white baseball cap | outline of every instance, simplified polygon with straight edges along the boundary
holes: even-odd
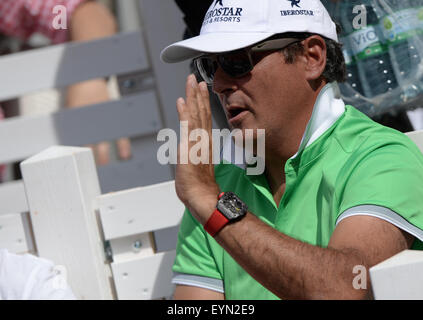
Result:
[[[318,34],[338,42],[336,26],[321,1],[317,0],[214,0],[205,16],[201,30],[200,35],[186,40],[175,43],[165,48],[160,55],[163,62],[172,63],[194,58],[206,53],[218,53],[236,50],[255,44],[277,34],[289,32],[305,32]]]

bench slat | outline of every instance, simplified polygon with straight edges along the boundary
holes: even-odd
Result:
[[[67,268],[68,282],[78,299],[111,299],[113,294],[109,279],[110,269],[106,262],[102,240],[93,202],[101,194],[94,160],[92,152],[89,148],[59,147],[55,146],[48,149],[24,161],[21,165],[28,201],[34,235],[39,256],[53,261],[58,265],[63,265]]]
[[[423,131],[413,131],[405,134],[416,144],[419,149],[423,152]]]
[[[0,58],[0,69],[5,76],[0,77],[0,101],[6,100],[37,91],[52,88],[61,88],[81,81],[113,75],[137,71],[148,70],[149,66],[141,34],[139,31],[119,34],[110,37],[88,42],[77,42],[64,44],[8,55]]]
[[[0,185],[0,199],[1,203],[0,212],[0,216],[3,214],[16,213],[20,213],[29,211],[25,193],[24,185],[22,181],[13,181],[1,184]]]
[[[12,253],[24,253],[29,251],[26,240],[25,231],[22,219],[21,214],[5,214],[0,216],[0,247],[7,249]]]
[[[111,265],[117,293],[119,300],[148,300],[171,296],[174,290],[174,286],[171,282],[172,278],[172,267],[175,256],[175,250],[169,252],[161,253],[129,261],[113,263]]]
[[[106,240],[158,230],[179,225],[184,211],[184,206],[177,197],[174,188],[174,181],[165,183],[144,187],[103,195],[97,198],[97,202],[103,229]]]
[[[159,131],[161,124],[156,97],[154,91],[148,91],[135,95],[126,97],[120,100],[103,103],[83,108],[69,109],[51,114],[39,116],[12,118],[0,122],[0,137],[8,137],[0,140],[0,163],[6,163],[21,160],[31,156],[53,145],[62,145],[77,146],[104,141],[110,141],[118,138],[144,135]]]

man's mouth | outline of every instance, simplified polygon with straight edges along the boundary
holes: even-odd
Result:
[[[231,125],[235,125],[241,122],[243,118],[247,114],[249,110],[247,108],[238,106],[229,106],[226,110],[228,121]]]

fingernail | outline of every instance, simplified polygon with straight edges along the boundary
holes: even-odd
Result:
[[[204,82],[204,81],[199,84],[201,90],[205,91],[209,91],[208,90],[206,82]]]
[[[190,81],[192,87],[195,88],[199,85],[198,84],[196,78],[192,73],[190,76],[189,82]]]

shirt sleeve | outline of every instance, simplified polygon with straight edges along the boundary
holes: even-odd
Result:
[[[187,274],[177,274],[175,273],[172,280],[173,284],[197,287],[214,291],[221,293],[225,293],[224,292],[223,280],[211,278],[209,277],[205,277]]]
[[[340,207],[337,221],[343,218],[348,214],[358,214],[363,213],[378,214],[386,220],[396,221],[399,225],[409,223],[410,230],[415,230],[414,235],[422,234],[423,226],[423,156],[414,144],[410,141],[404,140],[394,144],[388,144],[375,148],[361,159],[350,172],[340,196]],[[383,209],[373,210],[378,207]]]
[[[26,40],[34,33],[40,33],[46,36],[55,44],[64,42],[69,39],[69,35],[68,30],[72,14],[79,5],[88,0],[0,0],[0,31],[6,35],[13,36]],[[57,28],[56,19],[58,22],[58,16],[66,17],[66,23],[67,29],[63,29]]]
[[[177,273],[188,274],[217,279],[222,279],[222,277],[218,267],[219,264],[218,257],[223,255],[222,249],[216,244],[210,244],[210,241],[216,241],[213,239],[209,239],[210,236],[205,234],[203,227],[192,216],[188,210],[186,210],[183,217],[178,235],[178,241],[176,251],[176,257],[173,267],[173,271]]]

